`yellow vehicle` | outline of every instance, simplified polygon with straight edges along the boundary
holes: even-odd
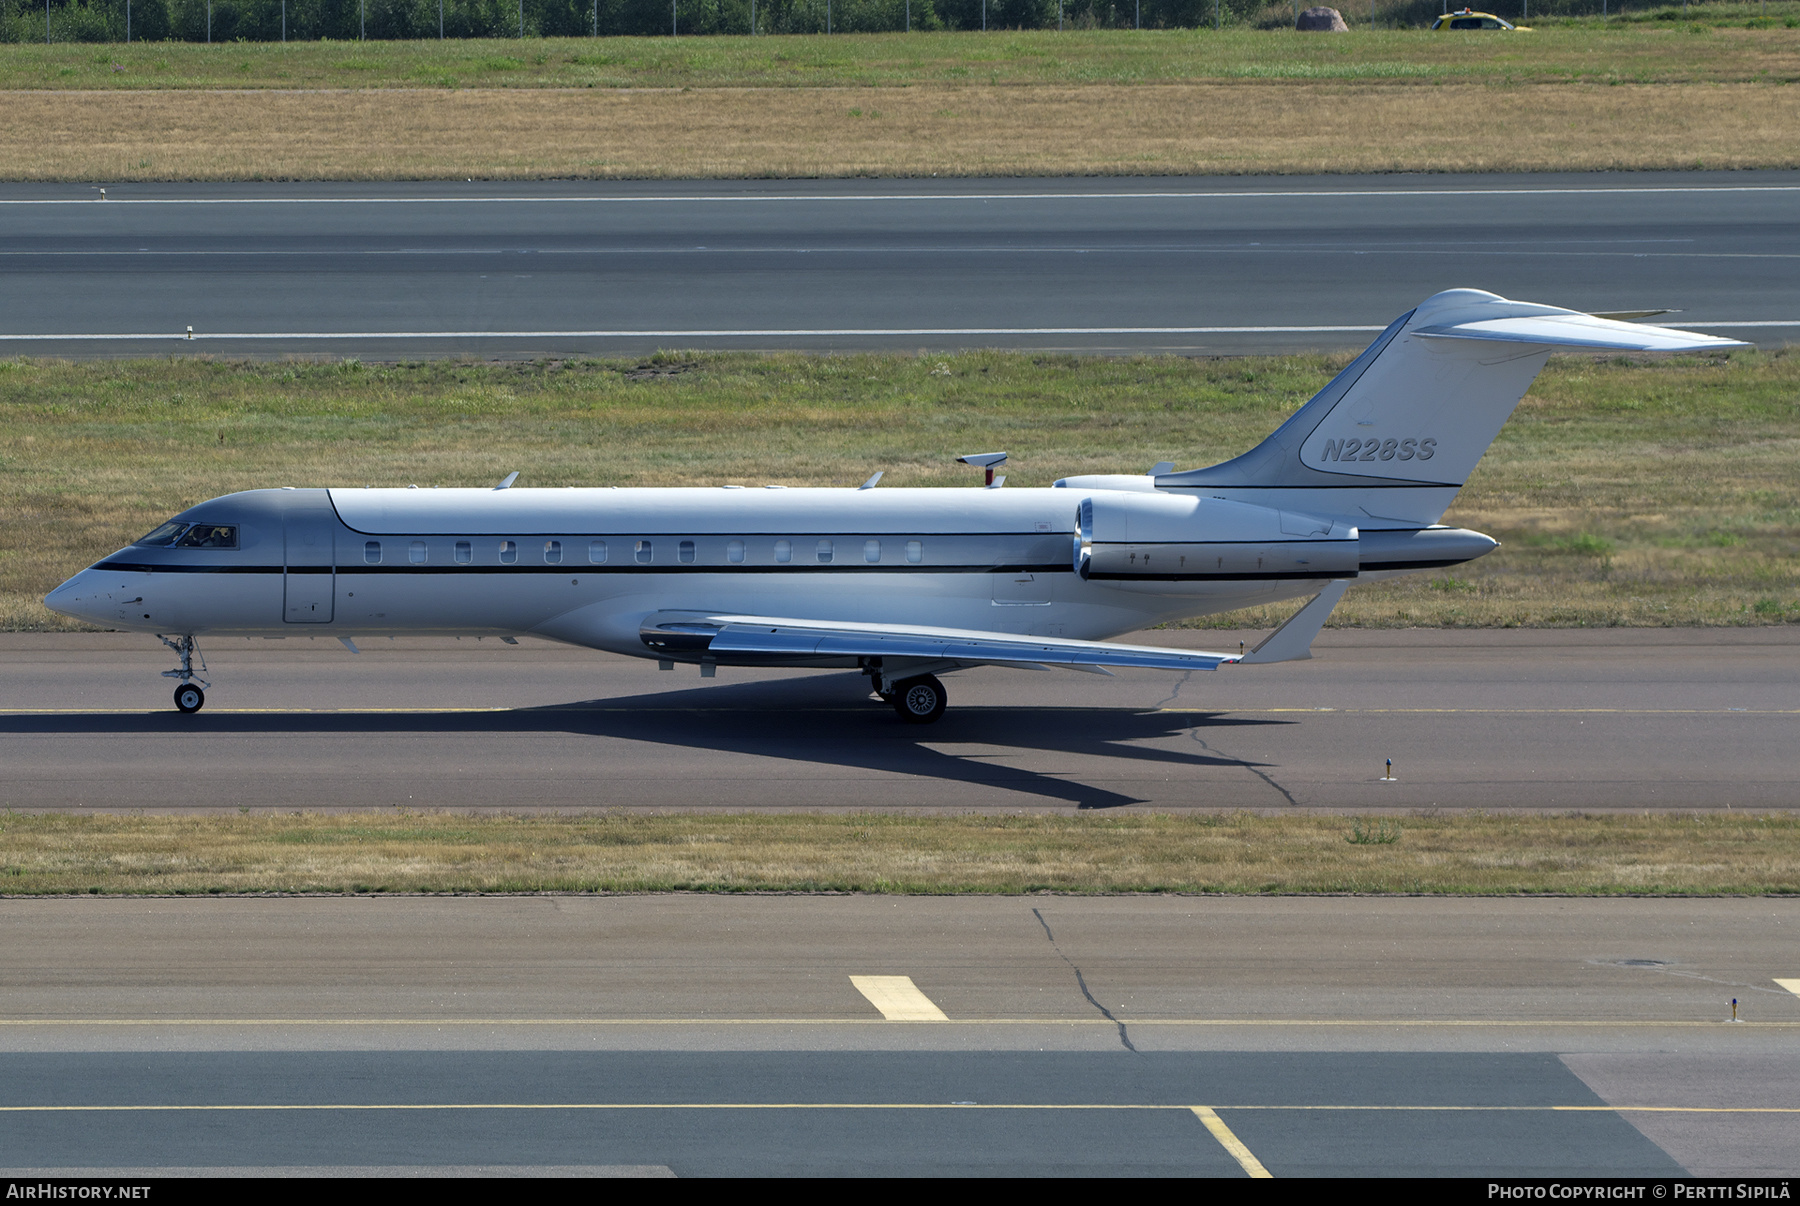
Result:
[[[1473,11],[1466,7],[1461,10],[1443,15],[1433,21],[1430,30],[1500,30],[1520,32],[1532,32],[1530,27],[1514,25],[1492,14]]]

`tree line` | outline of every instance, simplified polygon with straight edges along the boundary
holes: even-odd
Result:
[[[381,39],[485,38],[750,34],[753,0],[467,0],[284,0],[199,0],[129,0],[132,41],[276,42],[289,41]],[[919,30],[978,30],[984,27],[983,0],[754,0],[756,32],[769,34]],[[16,0],[0,0],[0,42],[124,42],[128,0]],[[1063,0],[1061,21],[1073,28],[1178,28],[1214,24],[1214,0]],[[1055,29],[1059,20],[1058,0],[986,0],[987,29]],[[1267,6],[1267,0],[1220,0],[1223,20],[1234,25]]]
[[[1041,0],[953,0],[47,0],[0,0],[0,42],[109,42],[132,41],[257,42],[378,39],[382,40],[747,34],[754,31],[771,34],[1002,29],[1095,28],[1197,28],[1221,24],[1272,28],[1291,24],[1292,12],[1309,4],[1259,0],[1177,0]],[[1353,27],[1367,24],[1373,16],[1382,27],[1422,25],[1451,5],[1445,0],[1381,0],[1373,14],[1368,0],[1333,3]],[[1471,6],[1517,21],[1528,6],[1534,16],[1618,13],[1619,0],[1466,0]],[[1644,2],[1630,7],[1647,16],[1653,6]]]

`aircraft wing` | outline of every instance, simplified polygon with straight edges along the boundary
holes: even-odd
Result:
[[[1328,582],[1318,595],[1247,653],[1229,654],[947,628],[677,611],[654,612],[640,624],[640,637],[649,648],[692,656],[710,653],[800,657],[920,659],[930,661],[1083,668],[1126,667],[1183,670],[1213,670],[1224,664],[1262,664],[1311,658],[1310,645],[1349,586],[1347,579]]]
[[[1085,667],[1133,667],[1184,670],[1210,670],[1239,660],[1239,654],[1216,653],[957,629],[735,615],[661,612],[645,618],[640,633],[647,646],[673,652],[835,657],[924,659],[975,663]]]

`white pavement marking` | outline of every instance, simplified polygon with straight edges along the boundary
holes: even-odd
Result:
[[[1029,200],[1248,199],[1347,197],[1552,196],[1639,194],[1800,192],[1800,185],[1700,186],[1622,186],[1608,187],[1417,189],[1412,188],[1231,191],[1193,191],[859,194],[816,195],[804,194],[718,194],[631,196],[522,196],[139,198],[2,199],[0,206],[109,205],[290,205],[615,204],[834,202],[1001,201]]]
[[[1377,333],[1386,328],[1379,325],[1300,325],[1288,326],[1092,327],[762,329],[443,331],[250,332],[188,333],[169,332],[0,334],[0,342],[153,341],[187,342],[220,341],[565,339],[648,339],[843,337],[955,337],[978,336],[1288,334]],[[1723,328],[1800,328],[1800,320],[1724,320],[1660,324],[1682,329]]]
[[[1800,997],[1800,978],[1775,978],[1774,982],[1782,988]]]
[[[851,975],[850,979],[854,987],[872,1003],[888,1021],[948,1021],[947,1015],[917,988],[909,976],[863,976]]]
[[[695,338],[854,336],[1092,335],[1380,332],[1386,328],[1380,325],[1350,326],[1103,327],[972,328],[757,329],[490,331],[278,332],[252,333],[61,333],[0,335],[0,341],[20,342],[43,341],[169,340],[182,342],[212,340],[467,339],[572,338]]]
[[[1191,1109],[1213,1136],[1253,1179],[1272,1179],[1272,1175],[1228,1127],[1212,1108],[1196,1106]]]

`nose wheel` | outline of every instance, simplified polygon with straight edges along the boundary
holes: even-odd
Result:
[[[176,669],[162,672],[162,677],[180,680],[173,697],[177,710],[184,714],[196,713],[203,707],[205,700],[204,687],[211,685],[201,676],[206,670],[204,658],[200,656],[200,671],[195,671],[193,663],[198,651],[193,636],[187,635],[174,639],[159,635],[159,640],[179,655],[181,665]]]

